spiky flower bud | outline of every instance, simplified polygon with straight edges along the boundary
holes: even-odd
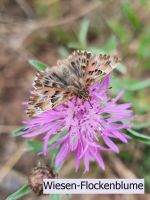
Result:
[[[34,193],[38,195],[42,195],[43,193],[43,179],[47,179],[45,178],[49,179],[57,177],[56,176],[53,172],[53,170],[46,166],[40,166],[36,167],[32,169],[30,175],[29,173],[28,182],[30,187]]]

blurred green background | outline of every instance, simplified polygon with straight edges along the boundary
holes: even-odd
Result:
[[[13,130],[21,126],[22,120],[26,119],[22,102],[28,99],[35,71],[27,62],[28,59],[37,59],[51,66],[55,64],[57,59],[65,57],[74,50],[79,49],[87,50],[96,54],[103,53],[116,55],[121,59],[121,63],[116,70],[112,72],[111,81],[112,88],[111,91],[112,96],[116,95],[121,89],[125,89],[125,93],[122,100],[125,102],[132,102],[135,116],[133,123],[133,128],[141,134],[150,135],[150,22],[150,1],[146,0],[135,0],[131,1],[127,0],[98,0],[81,0],[79,1],[67,0],[0,0],[0,42],[1,46],[0,51],[0,114],[0,139],[1,157],[0,164],[2,175],[0,175],[0,199],[15,191],[27,181],[27,175],[36,162],[36,157],[34,153],[28,153],[24,152],[24,146],[22,138],[13,138],[10,134]],[[118,144],[121,151],[120,155],[109,154],[105,155],[106,171],[102,172],[96,164],[92,162],[89,174],[83,174],[83,166],[79,174],[75,174],[74,169],[73,157],[68,161],[60,172],[60,177],[72,177],[111,178],[115,177],[120,178],[145,178],[146,192],[150,194],[150,147],[135,140],[131,140],[127,145]],[[142,199],[140,200],[150,199],[150,195],[145,195],[141,196],[137,195],[104,195],[99,196],[87,195],[72,196],[72,199],[114,199],[133,200]],[[37,197],[33,194],[20,199],[37,199]],[[39,199],[47,199],[47,197],[39,197]],[[30,148],[33,148],[30,142],[29,143]]]

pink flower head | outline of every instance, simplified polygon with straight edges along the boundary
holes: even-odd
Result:
[[[56,167],[63,163],[68,157],[71,153],[75,153],[75,167],[77,172],[81,160],[83,160],[85,168],[85,171],[89,171],[89,164],[90,160],[96,160],[100,167],[104,170],[105,166],[101,154],[105,151],[111,150],[116,153],[119,153],[119,149],[113,140],[115,139],[119,140],[124,143],[127,143],[129,137],[122,131],[130,127],[130,122],[132,118],[132,111],[128,108],[132,107],[130,103],[117,104],[117,102],[123,94],[122,90],[114,99],[110,99],[108,94],[108,90],[110,77],[109,78],[109,74],[102,83],[95,83],[88,89],[90,97],[89,101],[82,100],[77,97],[75,97],[64,104],[40,114],[36,117],[32,119],[25,122],[27,127],[24,133],[23,137],[29,138],[34,137],[38,135],[43,134],[43,139],[44,143],[43,148],[43,153],[45,156],[48,152],[57,147],[61,147],[57,155],[55,165]],[[64,130],[66,130],[66,134],[56,140],[55,144],[49,147],[48,144],[54,136]]]

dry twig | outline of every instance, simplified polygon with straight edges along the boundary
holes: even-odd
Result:
[[[26,17],[33,18],[35,15],[31,7],[27,2],[26,0],[16,0],[16,1],[23,11],[23,12],[28,16]]]
[[[22,47],[25,42],[30,36],[43,30],[44,29],[50,29],[53,27],[59,26],[63,26],[67,24],[71,24],[72,22],[77,20],[82,17],[96,9],[101,5],[101,2],[97,1],[95,3],[91,3],[84,8],[83,9],[78,15],[74,15],[67,17],[61,19],[57,21],[50,21],[49,19],[39,20],[30,20],[23,22],[19,22],[13,23],[11,20],[10,24],[7,23],[9,23],[8,20],[6,24],[3,23],[3,30],[2,34],[6,35],[5,40],[7,40],[7,43],[12,49],[17,50]],[[9,25],[9,29],[8,30],[8,25]]]
[[[136,176],[131,170],[127,168],[119,158],[117,158],[117,156],[111,154],[113,153],[108,153],[108,157],[110,162],[113,169],[117,174],[120,178],[134,178],[132,179],[136,178]]]
[[[18,161],[22,156],[24,154],[25,150],[25,144],[23,143],[24,144],[20,144],[20,145],[17,149],[15,153],[12,154],[12,156],[1,169],[0,172],[1,172],[0,175],[0,182],[3,181],[3,180],[5,177],[11,170]]]
[[[0,125],[0,133],[9,133],[19,128],[21,126],[17,125]]]

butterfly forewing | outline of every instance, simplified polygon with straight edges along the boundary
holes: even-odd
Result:
[[[61,88],[59,84],[54,82],[50,80],[48,80],[48,82],[45,82],[45,80],[47,81],[47,76],[48,72],[47,70],[44,72],[38,72],[34,81],[33,86],[34,88],[29,99],[28,106],[26,113],[27,113],[29,117],[33,117],[43,112],[53,108],[56,106],[61,104],[68,99],[72,98],[73,94],[72,92],[67,91],[62,88]]]

